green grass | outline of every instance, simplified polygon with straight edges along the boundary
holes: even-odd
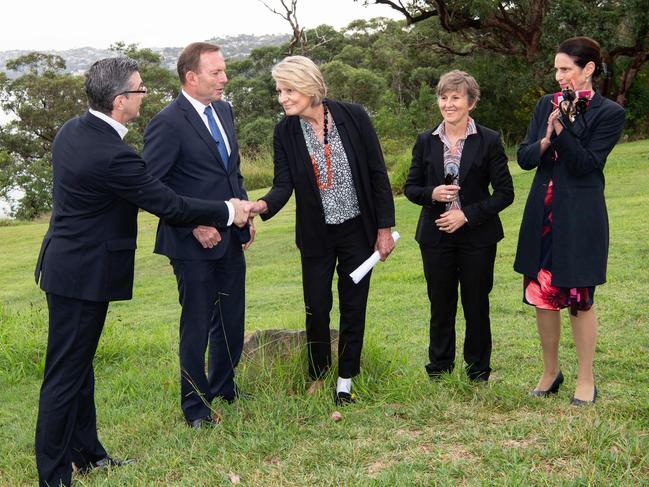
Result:
[[[401,197],[396,197],[397,227],[403,237],[393,255],[373,273],[361,375],[353,382],[360,402],[341,409],[343,421],[331,421],[334,371],[326,388],[314,397],[307,397],[304,357],[299,353],[282,363],[244,362],[238,368],[239,384],[255,398],[232,405],[216,405],[224,421],[212,431],[192,431],[184,425],[178,402],[177,325],[179,313],[174,278],[166,259],[151,253],[157,219],[141,214],[133,301],[112,304],[95,362],[99,435],[110,454],[138,459],[134,466],[77,477],[78,485],[206,485],[228,485],[230,472],[240,476],[242,485],[310,486],[315,485],[649,485],[649,340],[647,330],[649,303],[649,227],[647,220],[649,177],[649,140],[619,145],[611,156],[606,171],[611,238],[608,283],[596,291],[600,332],[595,363],[599,397],[595,407],[575,409],[567,405],[574,388],[575,352],[566,315],[561,345],[562,366],[567,380],[557,397],[541,400],[528,397],[527,391],[535,385],[542,367],[532,309],[521,304],[521,278],[512,269],[518,226],[532,175],[511,165],[517,194],[515,203],[502,214],[506,236],[498,248],[492,306],[494,346],[492,380],[485,387],[470,384],[460,367],[440,383],[430,383],[425,376],[428,306],[418,247],[413,239],[419,209]],[[36,479],[33,451],[34,428],[47,332],[45,298],[33,282],[33,267],[46,224],[0,226],[0,486],[33,485]],[[294,208],[289,207],[269,222],[258,222],[258,239],[248,253],[247,329],[302,328],[304,323],[299,258],[294,245]],[[458,317],[458,350],[463,340],[462,313]]]

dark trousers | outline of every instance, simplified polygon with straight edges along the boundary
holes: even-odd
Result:
[[[372,250],[368,245],[360,217],[338,225],[327,225],[327,247],[325,255],[314,257],[302,257],[303,288],[306,313],[306,326],[309,360],[309,376],[313,379],[321,377],[331,366],[330,324],[330,312],[333,304],[332,287],[334,269],[337,261],[339,304],[340,314],[338,354],[339,377],[350,378],[358,374],[360,367],[360,359],[363,343],[366,307],[371,274],[355,285],[349,275],[359,265],[372,254]]]
[[[467,371],[471,379],[487,379],[491,370],[490,359],[492,345],[489,312],[489,294],[493,285],[493,273],[496,251],[496,245],[477,247],[464,243],[458,243],[452,236],[443,236],[441,243],[434,247],[421,247],[421,251],[430,305],[430,325],[429,364],[425,367],[431,376],[453,370],[456,350],[455,323],[458,295],[458,281],[460,286],[462,305],[466,322],[466,329],[464,345],[464,358],[467,365]]]
[[[68,486],[71,482],[72,462],[81,467],[100,459],[107,455],[97,436],[94,384],[93,359],[103,327],[108,307],[108,302],[91,302],[47,293],[49,327],[44,376],[40,394],[35,440],[36,461],[39,475],[39,485],[52,487],[62,485]]]
[[[181,406],[186,419],[190,421],[211,415],[210,403],[217,396],[229,401],[235,398],[234,370],[240,359],[243,348],[245,300],[245,259],[239,242],[230,238],[228,250],[221,259],[212,261],[191,261],[175,260],[171,262],[177,279],[179,298],[182,309],[180,320],[180,343],[179,352],[181,376]],[[208,373],[205,375],[205,353],[208,349]]]

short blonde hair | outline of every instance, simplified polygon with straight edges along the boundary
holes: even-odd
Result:
[[[306,57],[302,56],[288,56],[274,66],[271,72],[272,76],[276,83],[282,83],[288,87],[313,98],[312,103],[313,106],[320,104],[326,96],[327,90],[323,75],[318,67],[313,61]]]
[[[456,91],[461,92],[465,91],[471,104],[477,103],[480,97],[480,89],[478,84],[474,77],[463,71],[457,70],[453,70],[442,75],[437,85],[437,95],[438,97],[449,91]]]

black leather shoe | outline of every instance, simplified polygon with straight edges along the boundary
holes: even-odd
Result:
[[[356,402],[354,397],[350,393],[342,392],[334,392],[334,401],[336,405],[341,406],[347,404],[354,403]]]
[[[83,466],[77,466],[75,465],[77,473],[82,474],[86,474],[92,470],[96,469],[100,469],[112,467],[118,467],[127,465],[136,462],[132,459],[126,460],[118,460],[113,458],[109,456],[103,458],[93,462],[89,462],[89,463]]]
[[[228,403],[228,404],[232,404],[238,400],[249,400],[253,398],[253,395],[240,389],[235,385],[234,395],[230,396],[225,396],[217,395],[216,397]]]
[[[574,406],[584,406],[594,404],[596,401],[597,394],[597,390],[596,385],[594,388],[593,397],[592,401],[582,400],[578,399],[573,396],[571,399],[571,405]]]
[[[539,390],[535,389],[530,391],[529,395],[536,397],[547,397],[551,394],[555,394],[558,393],[560,387],[564,380],[564,377],[561,370],[557,375],[550,387],[546,390]]]
[[[435,368],[430,364],[426,364],[425,367],[426,372],[429,377],[430,381],[436,381],[441,379],[443,374],[448,374],[452,373],[453,369],[453,365],[447,368],[439,369],[440,368]]]
[[[207,417],[198,418],[194,420],[187,420],[187,425],[194,429],[209,428],[213,427],[218,423],[210,416],[205,416]]]

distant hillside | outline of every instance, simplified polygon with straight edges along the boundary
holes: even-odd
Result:
[[[207,40],[221,46],[227,58],[240,58],[249,55],[252,49],[264,46],[274,46],[282,44],[288,40],[290,36],[282,34],[258,36],[243,34],[238,36],[217,37]],[[65,59],[68,72],[82,73],[97,59],[114,55],[112,51],[105,49],[100,49],[89,47],[83,47],[60,51],[49,50],[43,52],[59,55]],[[170,69],[175,68],[175,63],[181,47],[150,48],[163,56],[163,64]],[[16,73],[6,70],[5,62],[31,52],[27,50],[13,50],[11,51],[0,51],[0,70],[6,71],[9,77],[13,77]]]

